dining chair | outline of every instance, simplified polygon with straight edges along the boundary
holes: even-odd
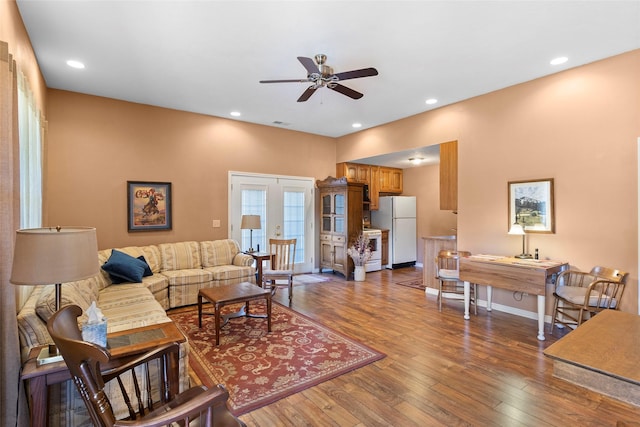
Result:
[[[437,299],[439,312],[442,310],[442,298],[463,299],[464,291],[464,282],[459,279],[459,261],[461,257],[468,257],[472,254],[468,251],[440,250],[435,260],[436,266],[436,280],[438,280],[439,286]],[[473,283],[471,286],[471,294],[470,301],[474,306],[475,313],[477,316],[477,303],[476,299],[477,291],[477,284]]]
[[[262,288],[270,287],[272,291],[272,295],[275,294],[277,287],[282,287],[287,286],[289,290],[289,307],[292,303],[293,291],[293,281],[295,257],[297,239],[269,239],[269,251],[271,255],[270,265],[267,269],[263,270],[262,279]],[[278,283],[278,281],[283,282],[287,283]]]
[[[574,328],[578,327],[586,320],[601,311],[608,309],[615,310],[619,309],[626,285],[629,273],[615,269],[595,265],[589,273],[569,269],[562,272],[558,275],[554,292],[554,299],[553,319],[551,327],[551,332],[557,323],[567,327]]]

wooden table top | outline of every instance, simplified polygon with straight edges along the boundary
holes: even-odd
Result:
[[[265,297],[271,294],[271,289],[264,289],[255,284],[248,282],[241,282],[241,283],[216,287],[199,289],[199,294],[207,300],[215,304],[218,303],[223,303],[242,302],[248,299]]]
[[[113,332],[107,334],[107,346],[113,358],[120,358],[141,353],[160,346],[174,342],[180,343],[186,341],[186,338],[172,321]],[[67,371],[66,363],[63,361],[37,366],[36,359],[41,349],[47,346],[39,346],[31,349],[28,358],[23,367],[22,378],[25,379],[31,378],[45,374],[50,374],[58,372]]]
[[[636,361],[640,352],[640,316],[634,314],[613,310],[604,310],[544,350],[544,354],[550,358],[629,381],[640,385],[640,364]]]

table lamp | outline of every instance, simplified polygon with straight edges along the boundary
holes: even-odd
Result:
[[[99,264],[97,252],[96,228],[87,227],[59,227],[26,229],[17,230],[15,243],[12,272],[10,282],[15,285],[26,285],[30,286],[55,284],[55,310],[59,311],[61,303],[61,284],[84,279],[99,273]],[[54,362],[63,359],[53,344],[41,351],[37,361],[38,365]]]
[[[522,253],[518,255],[515,255],[515,258],[526,259],[530,259],[533,257],[529,254],[526,254],[525,249],[525,242],[526,234],[524,229],[522,225],[521,225],[516,222],[511,227],[508,234],[513,235],[522,235]]]
[[[253,248],[252,239],[252,231],[255,229],[261,229],[261,221],[259,215],[243,215],[241,222],[241,229],[250,229],[250,247],[248,251],[249,253],[256,252]]]

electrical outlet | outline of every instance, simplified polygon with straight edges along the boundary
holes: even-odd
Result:
[[[212,223],[212,227],[215,228],[219,228],[221,225],[220,220],[218,220],[214,219]]]

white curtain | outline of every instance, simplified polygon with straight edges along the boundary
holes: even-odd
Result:
[[[26,77],[21,71],[18,75],[18,109],[20,164],[20,228],[37,228],[42,226],[42,153],[43,149],[42,144],[41,121],[34,97]]]

